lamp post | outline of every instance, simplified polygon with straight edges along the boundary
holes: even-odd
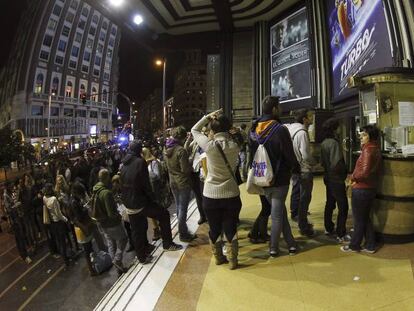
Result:
[[[48,95],[48,114],[47,131],[47,150],[50,151],[50,126],[51,110],[52,96],[56,95],[51,91],[50,91]]]
[[[163,127],[163,133],[165,133],[166,125],[166,109],[165,105],[166,95],[166,65],[167,61],[166,58],[161,59],[163,60],[156,60],[156,62],[155,62],[157,66],[163,66],[163,82],[162,99],[163,117],[163,124],[162,129]]]

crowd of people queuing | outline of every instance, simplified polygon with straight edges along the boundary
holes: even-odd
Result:
[[[291,221],[297,221],[300,233],[311,239],[316,233],[308,218],[313,186],[313,170],[317,163],[311,154],[308,129],[313,121],[312,110],[302,109],[294,112],[295,122],[284,126],[279,119],[281,113],[278,98],[267,96],[262,103],[262,116],[256,118],[248,133],[245,124],[236,129],[220,109],[205,116],[188,132],[181,126],[174,128],[164,140],[149,142],[133,140],[127,148],[110,148],[92,158],[86,155],[76,159],[52,162],[12,183],[7,183],[3,195],[4,204],[21,258],[29,264],[41,241],[46,241],[51,254],[69,266],[73,257],[83,252],[91,275],[97,274],[91,259],[96,252],[108,252],[119,275],[128,270],[123,261],[124,251],[135,251],[137,260],[144,265],[152,261],[154,246],[147,238],[148,220],[152,222],[154,240],[162,239],[162,246],[165,251],[176,251],[182,249],[182,245],[173,242],[170,221],[169,207],[175,201],[179,240],[183,243],[188,243],[198,238],[187,226],[187,212],[191,197],[195,198],[200,215],[199,224],[208,223],[211,248],[217,265],[228,263],[231,270],[238,267],[238,238],[237,229],[242,203],[240,196],[239,184],[246,179],[255,153],[260,145],[264,145],[270,160],[274,178],[260,196],[261,210],[248,235],[251,243],[269,243],[269,255],[276,258],[280,253],[279,243],[282,233],[290,255],[296,254],[299,249],[292,233],[285,201],[292,183],[290,214]],[[375,237],[369,215],[375,195],[376,182],[381,163],[377,128],[371,125],[363,127],[361,133],[362,151],[352,175],[348,176],[343,154],[337,137],[338,121],[332,117],[324,123],[325,138],[321,145],[321,164],[324,169],[324,181],[326,188],[326,204],[324,218],[325,234],[336,238],[344,252],[366,251],[372,253],[376,250]],[[345,180],[350,180],[352,191],[353,232],[347,231],[348,205]],[[337,205],[339,212],[335,223],[331,218]],[[270,236],[268,230],[268,218],[271,218]]]

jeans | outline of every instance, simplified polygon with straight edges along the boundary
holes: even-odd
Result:
[[[199,173],[193,172],[191,176],[192,185],[192,189],[194,193],[196,199],[197,205],[198,210],[200,215],[200,219],[204,219],[206,218],[203,207],[202,187],[202,183],[200,179]]]
[[[332,220],[333,211],[334,211],[338,204],[338,212],[336,224],[336,234],[340,237],[344,237],[346,234],[346,223],[349,209],[348,202],[345,185],[344,183],[336,183],[325,181],[326,191],[326,202],[324,214],[324,222],[325,230],[330,233],[334,231],[335,225]]]
[[[101,227],[108,246],[108,251],[114,263],[118,264],[118,265],[122,266],[123,253],[125,249],[127,242],[127,236],[123,227],[121,224],[111,227]]]
[[[223,232],[228,243],[229,241],[230,243],[237,234],[237,225],[239,214],[242,204],[239,196],[232,198],[214,199],[203,197],[203,203],[205,210],[210,229],[209,232],[209,237],[214,244]]]
[[[376,189],[352,189],[352,209],[353,215],[354,231],[352,236],[350,245],[349,245],[352,250],[360,250],[362,241],[365,236],[365,248],[371,250],[375,250],[375,234],[372,222],[370,218],[370,214],[373,203],[375,199],[376,193]]]
[[[185,188],[183,189],[171,188],[174,197],[177,211],[178,227],[178,229],[180,236],[185,236],[189,234],[189,233],[186,221],[187,221],[187,213],[189,202],[190,202],[191,190],[190,188]]]
[[[310,201],[311,203],[313,184],[313,173],[307,172],[300,175],[296,174],[292,175],[292,184],[293,184],[291,196],[291,216],[298,216],[298,221],[300,231],[305,231],[309,229],[309,223],[307,217]]]
[[[292,234],[290,225],[288,220],[286,207],[285,202],[288,193],[289,185],[285,186],[266,188],[265,192],[267,199],[271,205],[271,217],[272,221],[271,228],[270,251],[279,251],[279,242],[281,233],[283,232],[283,236],[289,248],[292,247],[296,247],[296,243]]]
[[[20,224],[16,222],[12,222],[11,228],[12,228],[15,237],[16,245],[18,252],[20,256],[23,260],[28,256],[28,253],[26,247],[26,242],[25,240],[23,226]]]
[[[67,227],[66,223],[62,221],[54,222],[52,221],[50,225],[51,232],[54,239],[56,243],[57,248],[59,251],[65,262],[66,263],[68,263],[69,257],[68,259],[67,252],[66,236],[67,234]]]

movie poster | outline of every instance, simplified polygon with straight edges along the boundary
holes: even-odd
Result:
[[[309,51],[309,40],[307,16],[305,7],[297,12],[277,23],[270,29],[271,51],[271,94],[275,96],[279,96],[281,102],[285,102],[310,98],[310,74]]]
[[[328,0],[327,2],[332,68],[333,97],[348,94],[347,81],[348,77],[352,76],[360,72],[383,67],[390,67],[393,63],[388,31],[382,3],[382,0]]]

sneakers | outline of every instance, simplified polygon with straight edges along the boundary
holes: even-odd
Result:
[[[189,243],[190,242],[197,238],[197,235],[195,234],[191,234],[189,233],[185,235],[180,235],[180,241],[183,242]]]
[[[177,251],[182,249],[183,247],[182,245],[174,243],[173,241],[167,248],[164,248],[164,251]]]
[[[30,257],[26,257],[24,260],[27,264],[31,264],[32,263],[32,259]]]
[[[296,255],[297,253],[297,248],[295,247],[290,247],[288,251],[289,251],[289,255],[292,256]]]
[[[315,233],[312,226],[310,226],[305,230],[300,230],[301,235],[303,235],[308,237],[312,237],[316,234]]]
[[[332,236],[336,233],[333,231],[329,231],[325,230],[324,234],[327,236]]]
[[[373,254],[376,252],[376,249],[372,249],[362,248],[361,251],[366,253]]]
[[[140,261],[138,262],[144,265],[147,264],[151,263],[153,258],[155,258],[151,255],[148,255],[145,259],[141,260],[137,260]]]
[[[348,253],[352,252],[355,253],[359,251],[355,250],[354,250],[349,247],[349,245],[344,245],[346,246],[343,246],[339,249],[342,251]]]
[[[276,257],[279,255],[279,252],[275,250],[271,250],[269,253],[271,257],[275,258]]]
[[[338,243],[349,243],[351,240],[351,236],[347,234],[346,235],[342,237],[337,237],[336,240]]]

